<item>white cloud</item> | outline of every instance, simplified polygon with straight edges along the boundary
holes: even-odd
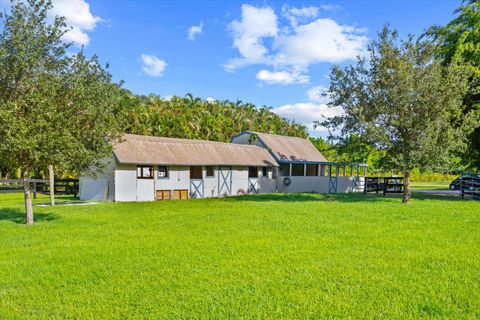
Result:
[[[225,71],[232,71],[250,65],[261,65],[273,67],[277,73],[292,70],[296,70],[305,76],[310,65],[321,63],[337,63],[354,59],[359,55],[364,55],[368,39],[365,34],[367,29],[340,24],[330,18],[318,18],[320,8],[311,6],[298,8],[286,6],[282,7],[282,14],[289,23],[282,22],[271,7],[255,7],[244,3],[240,20],[235,20],[230,24],[233,40],[233,46],[239,51],[239,56],[231,59],[224,65]],[[293,81],[289,83],[305,83],[303,82]],[[284,82],[269,82],[273,83],[286,83]]]
[[[285,65],[293,65],[299,68],[303,67],[307,67],[311,64],[325,62],[336,63],[353,59],[357,56],[363,54],[368,40],[363,34],[365,30],[339,24],[333,20],[328,19],[318,19],[310,23],[302,25],[294,28],[294,33],[277,39],[275,42],[275,46],[278,52],[275,59],[276,64]]]
[[[87,33],[89,31],[93,31],[98,23],[102,21],[101,17],[95,16],[91,13],[89,4],[84,0],[53,0],[53,5],[52,14],[65,17],[66,23],[72,29],[63,36],[65,41],[72,42],[78,46],[85,46],[89,44],[90,39]]]
[[[282,117],[293,120],[304,125],[308,128],[310,135],[321,135],[325,136],[328,132],[326,128],[314,128],[313,122],[317,120],[322,120],[326,117],[330,117],[340,115],[344,112],[341,107],[330,108],[324,103],[319,104],[314,102],[302,102],[300,103],[292,104],[288,104],[272,109],[272,111]]]
[[[344,110],[340,107],[328,107],[329,98],[322,95],[322,93],[326,92],[326,88],[322,86],[316,86],[309,89],[306,94],[308,101],[291,104],[288,104],[272,109],[272,111],[285,118],[295,121],[304,125],[308,128],[309,134],[315,136],[328,136],[328,129],[320,127],[314,128],[314,121],[321,121],[327,118],[342,115]]]
[[[205,100],[210,103],[217,101],[216,100],[216,99],[211,97],[207,97]]]
[[[324,117],[331,117],[339,115],[343,112],[341,107],[329,108],[327,104],[317,104],[313,102],[300,102],[302,103],[291,104],[287,104],[273,109],[274,112],[283,117],[294,120],[300,123],[305,124],[312,124],[316,120],[320,120]]]
[[[341,8],[339,5],[333,4],[320,4],[320,8],[325,11],[330,11],[337,10]]]
[[[143,63],[142,68],[143,72],[147,73],[146,74],[151,76],[158,77],[162,76],[167,64],[166,63],[165,61],[153,55],[142,54],[141,57]]]
[[[301,74],[301,72],[297,71],[269,71],[265,69],[261,69],[256,75],[257,79],[265,82],[269,84],[282,84],[305,83],[309,83],[309,77],[305,75]]]
[[[231,59],[225,66],[226,70],[231,71],[249,64],[256,63],[263,63],[267,62],[267,56],[268,50],[263,44],[263,38],[276,36],[278,31],[277,24],[277,17],[274,11],[269,7],[257,8],[247,4],[241,6],[242,12],[242,16],[240,21],[236,20],[229,25],[233,35],[233,45],[239,52],[242,57],[240,58]]]
[[[300,21],[308,21],[308,19],[314,18],[318,17],[319,12],[319,8],[317,7],[311,6],[299,8],[294,7],[290,7],[286,5],[285,4],[282,8],[282,12],[285,18],[289,21],[291,25],[295,27],[298,23]]]
[[[199,25],[195,25],[190,27],[188,31],[188,38],[190,41],[194,41],[197,35],[201,34],[203,31],[203,21],[201,21]]]
[[[327,95],[327,88],[323,86],[314,86],[316,87],[311,87],[307,92],[306,94],[308,98],[309,101],[326,104],[329,100],[329,98]]]

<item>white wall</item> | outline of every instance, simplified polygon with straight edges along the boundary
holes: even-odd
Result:
[[[137,172],[136,170],[137,166],[130,164],[117,164],[115,171],[115,201],[136,201],[136,192],[137,194],[136,186]]]
[[[168,166],[168,170],[169,178],[158,178],[157,172],[158,170],[158,166],[154,166],[155,186],[155,190],[174,190],[189,189],[189,185],[190,167],[186,166]]]
[[[155,167],[155,190],[163,190],[190,189],[190,166],[169,166],[169,178],[161,179],[157,179],[157,167]],[[232,174],[231,195],[239,195],[248,193],[248,167],[238,166],[232,166]],[[204,165],[202,169],[203,173],[204,191],[204,197],[212,197],[223,196],[219,194],[219,167],[214,165],[214,177],[206,177],[206,169]],[[260,192],[274,192],[275,188],[275,179],[262,179],[262,168],[258,167],[259,172]],[[271,178],[271,169],[269,172]]]
[[[329,179],[328,177],[314,176],[296,176],[286,177],[280,176],[276,179],[277,181],[277,187],[279,192],[309,192],[324,193],[328,193],[328,187]],[[287,187],[283,182],[285,178],[289,178],[291,182]]]
[[[190,190],[190,166],[168,166],[169,174],[168,178],[158,178],[158,166],[154,166],[154,180],[143,179],[137,180],[137,165],[133,164],[115,164],[112,160],[112,165],[110,165],[104,174],[96,178],[88,177],[80,177],[80,191],[79,195],[82,200],[104,200],[106,188],[108,187],[108,200],[121,202],[128,201],[137,201],[138,196],[143,200],[154,200],[155,194],[154,190]],[[248,167],[242,166],[232,166],[232,176],[231,195],[237,195],[248,194]],[[206,168],[203,166],[204,197],[215,197],[219,196],[219,168],[215,165],[213,177],[206,177]],[[262,177],[262,167],[258,167],[258,184],[260,193],[272,192],[276,192],[276,180],[272,178],[272,167],[268,171],[268,177]],[[142,193],[138,195],[138,182],[148,184],[153,183],[153,188],[146,186],[140,190]],[[147,190],[149,194],[144,194]]]
[[[107,182],[109,181],[105,178],[80,177],[79,182],[79,196],[80,200],[92,200],[101,201],[105,200],[105,190]]]
[[[276,179],[272,179],[267,177],[259,177],[258,180],[259,189],[259,193],[269,193],[276,192],[277,187],[276,184]]]
[[[82,200],[88,200],[105,201],[103,200],[114,201],[114,171],[115,163],[113,157],[111,158],[107,158],[102,161],[106,166],[101,173],[94,177],[92,176],[84,176],[80,177],[79,182],[79,198]],[[107,199],[105,199],[105,194],[107,191]]]
[[[248,167],[233,167],[232,170],[232,191],[231,196],[240,195],[248,194]]]
[[[154,179],[138,179],[137,177],[136,182],[136,201],[153,201],[155,200]]]
[[[283,184],[284,177],[277,177],[277,187],[279,192],[306,192],[329,193],[329,176],[293,176],[288,178],[291,180],[291,184],[287,186]],[[364,183],[364,177],[339,176],[337,179],[337,193],[362,192]],[[354,188],[354,180],[359,181],[357,184],[357,188]]]
[[[204,190],[204,197],[214,197],[218,196],[218,180],[219,176],[218,167],[214,165],[214,176],[211,176],[207,177],[206,174],[206,169],[207,168],[203,167],[202,172],[203,172]]]

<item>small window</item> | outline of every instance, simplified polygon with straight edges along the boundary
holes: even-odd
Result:
[[[212,166],[206,166],[206,177],[214,177],[214,167]]]
[[[153,166],[137,166],[137,178],[140,179],[153,179],[154,169],[153,171]]]
[[[251,178],[257,178],[258,176],[258,168],[256,167],[249,167],[248,170],[248,177]]]
[[[306,171],[306,175],[309,176],[318,176],[318,165],[314,164],[307,164]]]
[[[305,175],[304,170],[304,164],[292,164],[292,176],[303,176]]]
[[[201,166],[191,166],[190,169],[190,179],[203,179],[203,171]]]
[[[268,167],[262,167],[262,176],[264,177],[268,177]]]
[[[167,178],[169,177],[169,174],[167,166],[158,166],[158,170],[157,177],[158,179]]]

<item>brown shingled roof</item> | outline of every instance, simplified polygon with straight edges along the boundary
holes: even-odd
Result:
[[[257,134],[261,141],[263,141],[266,147],[270,149],[277,159],[279,161],[300,161],[323,162],[327,162],[327,160],[315,147],[309,140],[297,137],[284,136],[264,133],[252,132],[253,134]]]
[[[114,146],[114,153],[117,159],[121,163],[156,165],[227,165],[262,166],[278,166],[278,164],[268,151],[260,147],[255,146],[198,140],[145,136],[126,134],[121,142]]]

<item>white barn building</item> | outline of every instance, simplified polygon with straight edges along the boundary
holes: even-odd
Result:
[[[363,192],[367,167],[365,164],[329,162],[315,147],[309,140],[302,138],[246,131],[239,134],[231,139],[231,143],[256,145],[268,150],[279,164],[276,177],[276,186],[278,192],[303,192],[330,193]]]
[[[232,138],[231,143],[196,140],[133,135],[127,134],[121,143],[115,145],[112,159],[108,159],[107,168],[97,178],[86,176],[80,178],[80,200],[134,201],[152,201],[157,200],[199,198],[274,192],[315,192],[322,193],[363,191],[364,173],[359,168],[365,165],[356,165],[355,175],[351,164],[349,175],[344,165],[328,162],[309,140],[299,138],[252,132],[244,132]],[[339,173],[340,168],[344,168],[342,177]]]
[[[103,174],[95,178],[85,177],[80,177],[80,200],[141,201],[149,201],[167,199],[179,199],[213,197],[254,193],[259,192],[259,186],[263,187],[261,192],[275,192],[275,184],[273,175],[278,164],[269,152],[263,148],[252,145],[241,145],[221,142],[131,135],[125,135],[123,141],[114,147],[114,155]]]

